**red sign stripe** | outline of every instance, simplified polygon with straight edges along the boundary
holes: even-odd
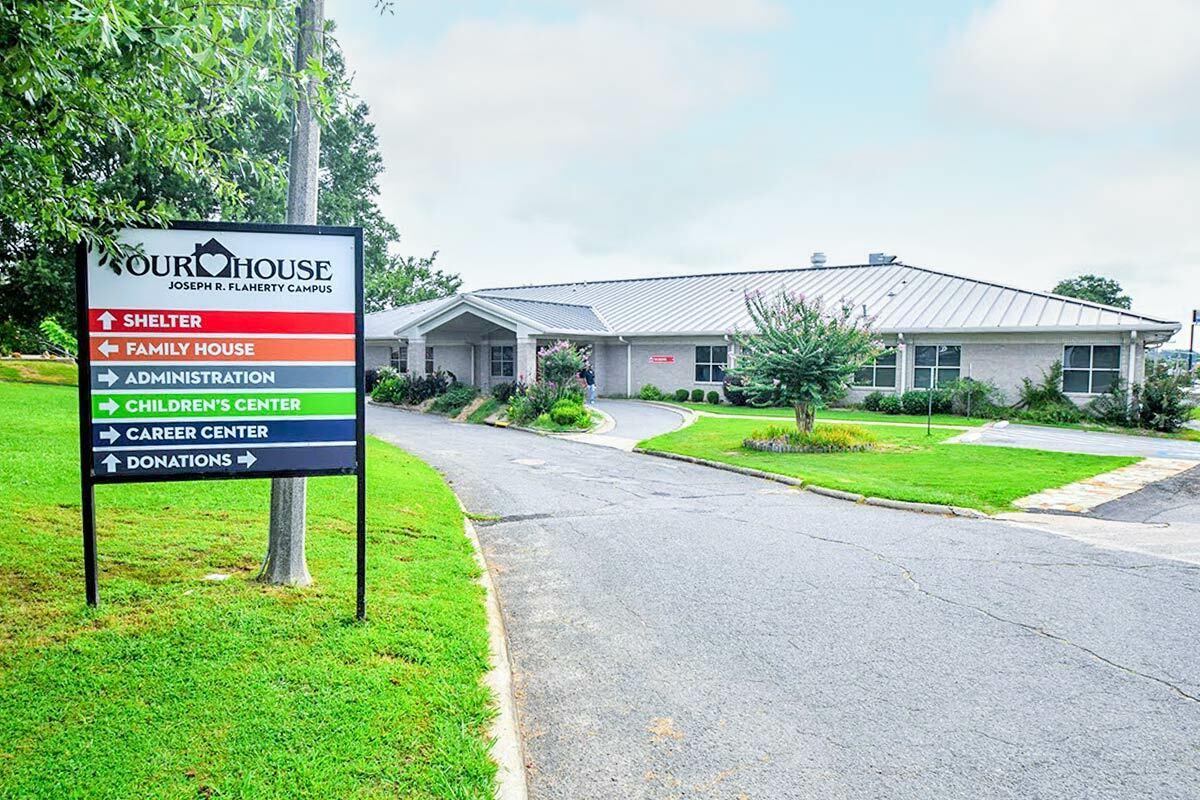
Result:
[[[332,334],[355,334],[355,315],[351,313],[313,312],[170,310],[146,309],[121,309],[91,308],[89,312],[89,331],[93,333],[113,333],[132,332],[161,333]]]

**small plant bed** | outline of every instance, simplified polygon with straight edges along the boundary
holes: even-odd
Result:
[[[743,442],[743,448],[761,452],[798,453],[863,452],[872,449],[878,440],[876,436],[859,425],[838,425],[818,424],[809,433],[802,433],[797,430],[773,425],[754,430]]]
[[[1070,483],[1140,461],[1133,457],[1099,456],[977,445],[945,443],[958,432],[941,428],[927,434],[923,429],[900,426],[879,426],[870,430],[876,439],[873,449],[859,452],[799,453],[754,452],[741,446],[762,423],[749,419],[703,417],[691,426],[640,443],[641,449],[680,454],[795,477],[815,485],[883,498],[968,507],[991,513],[1013,510],[1012,501],[1042,490]]]
[[[542,414],[527,426],[536,430],[556,433],[585,432],[596,426],[598,419],[589,411],[584,409],[583,415],[577,415],[572,422],[563,423],[557,422],[551,414]]]

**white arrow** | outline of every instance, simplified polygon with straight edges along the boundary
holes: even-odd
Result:
[[[98,318],[102,325],[104,330],[107,331],[111,330],[112,324],[116,318],[109,311],[105,310]]]
[[[108,473],[114,472],[119,460],[116,456],[110,453],[101,463],[105,465]]]
[[[116,401],[111,398],[109,398],[98,405],[99,409],[107,412],[111,416],[119,407]]]
[[[106,357],[108,357],[114,353],[118,353],[120,349],[119,346],[110,344],[108,340],[106,340],[99,345],[98,350]]]
[[[97,380],[104,382],[111,387],[118,379],[118,375],[110,369],[105,372],[105,373],[97,375]]]
[[[257,460],[257,459],[251,452],[247,451],[245,454],[237,457],[237,462],[248,468],[254,464]]]
[[[110,444],[119,439],[121,435],[120,432],[110,426],[108,429],[99,433],[99,437]]]

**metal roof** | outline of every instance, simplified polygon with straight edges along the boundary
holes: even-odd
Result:
[[[473,298],[541,326],[545,332],[590,332],[599,335],[641,335],[718,334],[752,327],[744,302],[746,292],[758,291],[769,294],[785,290],[824,297],[827,302],[848,301],[874,319],[874,328],[881,333],[923,333],[1091,331],[1141,330],[1173,334],[1181,324],[1078,299],[1022,289],[898,263],[883,265],[830,266],[491,288],[366,315],[366,339],[392,338],[401,330],[461,299]]]
[[[418,318],[436,309],[451,303],[455,298],[451,296],[424,301],[364,315],[364,339],[395,339],[396,330],[406,327]]]
[[[492,295],[473,291],[472,296],[486,300],[492,304],[512,311],[544,325],[546,330],[555,331],[609,331],[608,327],[591,306],[579,304],[526,299],[502,295]]]
[[[998,331],[1029,332],[1060,330],[1178,330],[1180,324],[1098,304],[897,263],[888,265],[850,265],[493,288],[471,293],[495,303],[503,299],[590,307],[603,322],[596,332],[643,335],[723,332],[751,327],[743,296],[755,290],[769,294],[785,290],[824,297],[828,302],[848,301],[874,318],[874,329],[886,333]],[[526,313],[531,318],[540,319],[540,314]]]

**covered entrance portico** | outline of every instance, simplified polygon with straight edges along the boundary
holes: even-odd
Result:
[[[595,355],[606,338],[594,331],[552,326],[526,313],[474,296],[460,295],[451,302],[433,310],[394,332],[398,342],[407,347],[407,369],[412,374],[424,373],[428,368],[452,372],[459,381],[488,389],[499,383],[516,381],[531,382],[537,378],[537,349],[548,342],[566,339]],[[521,309],[527,311],[561,314],[564,307],[577,316],[579,307],[547,303],[527,304],[552,307],[548,309]],[[592,364],[600,387],[604,359],[592,356]],[[432,358],[413,357],[428,352]]]

